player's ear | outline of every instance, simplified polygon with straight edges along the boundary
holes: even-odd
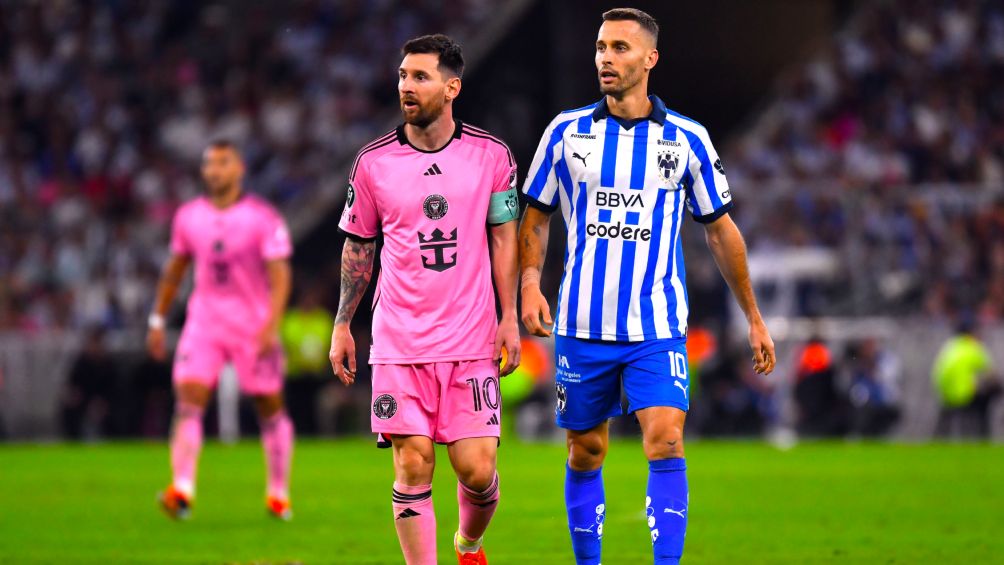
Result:
[[[450,76],[446,81],[446,100],[451,101],[457,97],[461,90],[461,79],[456,76]]]
[[[651,49],[648,54],[645,65],[646,70],[650,70],[655,67],[658,61],[659,57],[659,53],[657,49]]]

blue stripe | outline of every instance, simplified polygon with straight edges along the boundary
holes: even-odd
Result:
[[[700,210],[697,215],[704,215],[712,212],[722,206],[722,201],[718,194],[714,177],[714,170],[713,163],[710,162],[706,147],[697,135],[687,130],[683,130],[691,146],[691,151],[698,160],[700,165],[701,177],[704,181],[706,189],[712,204],[713,210],[708,211]]]
[[[537,171],[532,174],[533,181],[531,183],[529,188],[526,192],[527,196],[539,201],[540,196],[546,184],[552,168],[554,164],[553,159],[553,150],[556,144],[562,140],[563,132],[573,120],[569,120],[559,124],[552,132],[551,137],[548,142],[543,161]],[[554,205],[557,200],[556,198],[546,204]]]
[[[567,162],[562,158],[555,166],[555,172],[558,179],[565,191],[569,203],[571,207],[567,216],[571,217],[575,209],[573,197],[574,184],[571,178]]]
[[[630,189],[642,190],[644,187],[646,166],[648,150],[648,139],[649,121],[647,120],[637,124],[634,128],[634,139],[632,157],[630,185]]]
[[[590,337],[595,339],[601,337],[603,332],[602,321],[604,310],[604,290],[605,284],[607,255],[609,240],[597,237],[595,240],[596,244],[596,251],[593,260],[592,287],[590,291],[589,330]]]
[[[654,316],[652,295],[654,284],[656,265],[659,257],[661,238],[663,231],[664,212],[667,191],[659,188],[653,214],[652,237],[649,248],[646,268],[643,278],[640,293],[640,310],[645,340],[651,340],[657,338]],[[678,197],[679,191],[674,191],[674,202]]]
[[[676,232],[679,215],[677,211],[680,204],[679,191],[674,196],[674,205],[672,211],[671,224],[668,236],[669,251],[667,267],[663,279],[663,290],[666,297],[667,307],[667,317],[669,321],[671,335],[675,334],[680,321],[676,318],[677,299],[671,283],[673,276],[673,267],[677,260],[677,249],[680,237],[676,236]]]
[[[602,160],[600,186],[603,187],[615,187],[615,181],[616,158],[620,127],[616,120],[607,118],[606,123],[605,138],[604,143]]]
[[[577,133],[584,134],[590,133],[592,124],[593,123],[592,116],[587,114],[581,117],[577,120]]]
[[[616,325],[617,339],[625,339],[629,338],[628,319],[633,286],[633,276],[637,241],[625,241],[622,248]]]
[[[677,137],[677,128],[674,124],[667,122],[663,124],[663,139],[675,141]]]
[[[689,313],[689,297],[686,282],[686,267],[684,257],[684,246],[681,244],[676,246],[676,254],[677,276],[683,290],[684,302],[688,307],[688,315]],[[687,328],[686,320],[680,320],[677,322],[684,322]],[[677,240],[682,242],[682,236]]]
[[[587,188],[585,182],[580,182],[578,198],[576,200],[576,212],[575,216],[576,228],[575,262],[572,272],[568,304],[569,309],[568,316],[568,327],[574,337],[574,333],[577,329],[577,316],[583,255],[586,242],[585,226],[586,222],[587,198]]]

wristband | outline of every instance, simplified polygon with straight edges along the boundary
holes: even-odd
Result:
[[[152,312],[148,318],[148,328],[152,330],[160,330],[164,329],[165,325],[165,320],[163,316]]]

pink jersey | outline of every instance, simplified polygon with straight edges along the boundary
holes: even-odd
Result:
[[[374,299],[370,362],[376,364],[409,364],[486,359],[492,356],[497,323],[488,241],[489,224],[506,222],[488,211],[507,192],[511,197],[507,204],[515,211],[516,164],[505,144],[481,130],[457,121],[455,134],[444,147],[436,151],[422,151],[409,144],[402,126],[362,148],[351,173],[347,202],[338,228],[355,239],[373,239],[382,233],[381,269]]]
[[[270,310],[270,297],[266,261],[289,258],[292,250],[290,239],[284,220],[275,208],[261,198],[246,194],[227,209],[217,209],[206,196],[195,199],[180,207],[174,218],[170,247],[172,254],[192,257],[194,264],[194,288],[188,303],[186,329],[193,327],[221,339],[246,338],[256,335],[268,318]]]

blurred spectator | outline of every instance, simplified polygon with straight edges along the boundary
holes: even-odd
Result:
[[[849,391],[848,395],[851,407],[851,430],[854,435],[868,437],[885,435],[899,418],[901,397],[901,365],[894,353],[881,347],[876,339],[870,338],[847,346],[844,363],[846,367]]]
[[[694,406],[692,429],[702,435],[757,435],[763,432],[771,411],[770,391],[766,381],[752,371],[749,359],[737,347],[724,347],[702,364],[699,371],[691,373],[691,386],[699,382],[699,387],[691,394]]]
[[[384,111],[396,106],[395,87],[399,47],[409,36],[445,30],[462,40],[492,15],[490,0],[451,2],[446,16],[441,0],[411,0],[407,2],[157,2],[100,0],[92,2],[0,2],[0,328],[25,334],[98,325],[111,329],[143,327],[167,241],[168,225],[177,204],[198,194],[197,165],[201,150],[213,137],[235,138],[248,158],[247,186],[277,203],[307,202],[326,186],[333,164],[347,159],[384,126]]]
[[[833,436],[842,435],[846,430],[846,402],[837,385],[835,368],[830,350],[820,338],[812,337],[804,346],[798,358],[795,389],[795,398],[798,408],[798,430],[800,434],[811,436]]]
[[[1001,384],[990,372],[992,368],[992,359],[986,347],[974,333],[975,326],[972,320],[966,319],[959,323],[956,334],[941,347],[932,370],[932,379],[941,404],[937,433],[941,435],[958,436],[974,435],[989,438],[991,409],[994,401],[1001,393]]]
[[[282,322],[280,331],[287,364],[285,391],[288,409],[298,433],[311,436],[318,432],[318,394],[325,383],[333,384],[332,371],[328,355],[334,319],[329,311],[323,307],[324,289],[316,283],[309,286],[301,293],[296,302],[287,312]]]
[[[65,436],[74,439],[94,439],[108,436],[113,390],[118,369],[106,350],[105,333],[102,329],[93,329],[87,334],[85,343],[80,355],[74,363],[64,390],[62,405],[63,432]]]

